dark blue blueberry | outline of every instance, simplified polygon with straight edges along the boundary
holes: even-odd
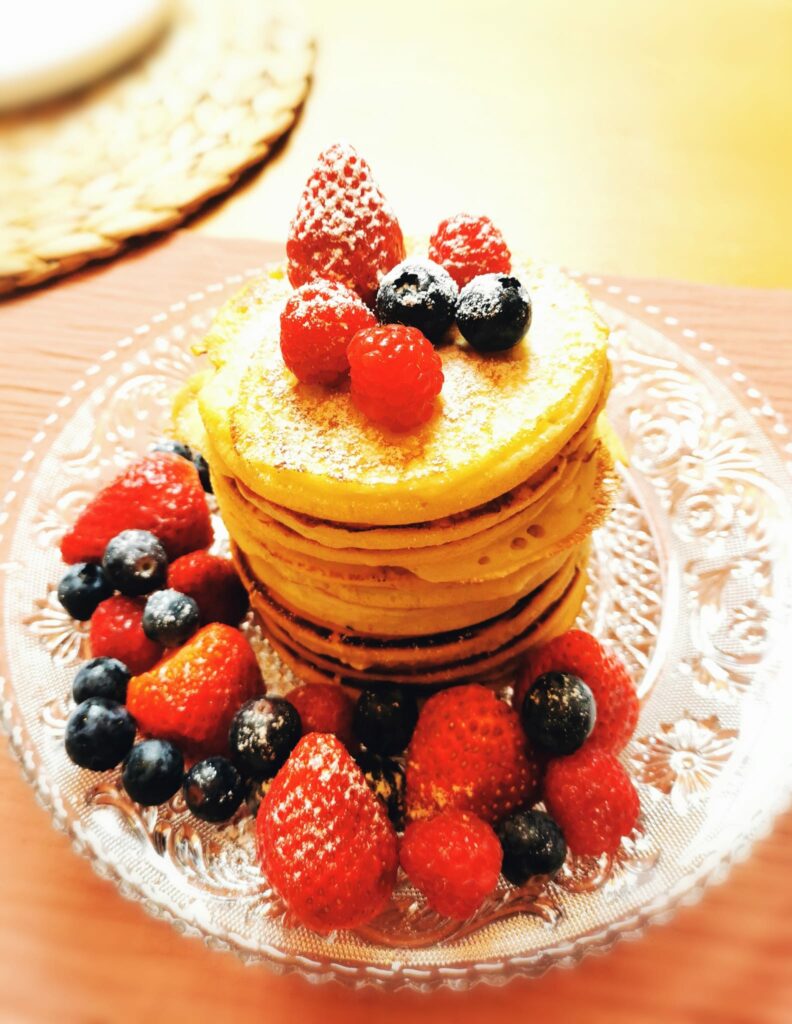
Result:
[[[164,589],[153,593],[147,599],[142,618],[142,628],[147,637],[165,647],[178,647],[185,643],[199,626],[200,614],[196,600],[174,589]]]
[[[103,771],[113,768],[121,762],[130,750],[135,738],[136,724],[129,712],[119,703],[99,697],[93,697],[84,701],[76,707],[68,719],[65,736],[66,752],[71,761],[81,767],[96,771]]]
[[[361,753],[356,760],[371,790],[384,804],[389,818],[396,829],[401,830],[404,826],[405,771],[401,764],[394,760]]]
[[[227,758],[220,756],[213,756],[195,764],[186,775],[183,786],[184,794],[187,805],[193,814],[199,818],[212,822],[224,821],[231,817],[240,805],[246,794],[245,783],[236,768]]]
[[[188,461],[193,461],[193,451],[189,446],[176,440],[166,439],[152,446],[152,451],[159,451],[166,452],[178,455]]]
[[[70,567],[60,580],[57,591],[58,600],[70,615],[75,619],[82,621],[90,619],[99,603],[113,595],[114,588],[100,565],[89,563],[76,563]]]
[[[81,666],[75,676],[72,687],[74,701],[78,704],[91,697],[102,697],[123,704],[126,699],[127,685],[131,674],[125,665],[117,659],[109,657],[98,657],[90,660]]]
[[[495,274],[485,274],[474,278],[461,290],[456,306],[456,319],[459,330],[470,345],[480,352],[497,352],[509,349],[521,340],[531,323],[531,303],[529,295],[517,278]]]
[[[561,868],[566,858],[567,848],[563,834],[554,820],[542,811],[520,810],[500,822],[495,828],[503,850],[502,873],[506,879],[516,885],[521,885],[533,876],[553,874]]]
[[[409,692],[398,687],[384,685],[380,687],[371,687],[363,690],[355,706],[353,721],[353,729],[358,740],[365,746],[369,753],[385,756],[397,755],[405,749],[413,733],[418,717],[418,709],[415,697]]]
[[[105,574],[116,589],[127,596],[137,596],[147,594],[164,586],[167,576],[168,559],[164,548],[156,536],[148,531],[131,529],[123,531],[110,540],[105,550],[102,563]]]
[[[434,343],[438,342],[453,322],[458,292],[456,283],[442,266],[429,260],[419,259],[406,259],[390,271],[381,281],[376,298],[376,314],[381,323],[398,323],[416,328]]]
[[[132,747],[124,763],[122,777],[124,789],[135,802],[148,806],[160,805],[170,799],[182,785],[184,777],[184,762],[182,754],[173,743],[159,739],[147,739]]]
[[[596,719],[596,706],[591,689],[578,677],[570,673],[553,671],[540,676],[527,691],[521,710],[522,724],[528,738],[541,750],[555,756],[563,756],[573,753],[580,748],[593,730]]]
[[[198,472],[199,477],[203,490],[207,493],[213,493],[213,489],[211,481],[208,462],[200,452],[194,452],[192,460]]]
[[[232,757],[236,765],[246,776],[256,779],[264,779],[274,776],[286,760],[301,736],[302,726],[299,714],[290,702],[281,697],[264,697],[250,699],[237,712],[231,724],[229,739]]]

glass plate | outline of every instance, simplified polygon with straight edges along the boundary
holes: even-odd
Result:
[[[214,947],[319,981],[335,978],[353,985],[463,988],[480,980],[494,984],[578,960],[587,950],[602,949],[697,896],[749,850],[789,800],[792,750],[788,740],[792,693],[784,670],[790,663],[792,489],[784,462],[760,425],[782,437],[787,428],[738,371],[728,370],[742,394],[723,383],[730,364],[702,342],[699,359],[647,324],[598,300],[598,308],[611,325],[615,385],[608,409],[631,458],[614,514],[596,536],[591,581],[582,619],[585,625],[615,645],[636,673],[644,701],[638,731],[623,758],[641,793],[640,827],[613,858],[572,860],[555,880],[499,889],[475,917],[462,925],[439,918],[403,880],[386,912],[365,929],[322,937],[293,924],[255,865],[252,819],[246,809],[222,828],[196,822],[178,796],[163,808],[140,808],[125,797],[116,771],[98,775],[78,770],[64,756],[63,737],[71,679],[86,650],[86,627],[71,621],[56,601],[55,586],[62,571],[56,542],[77,511],[98,486],[164,433],[172,393],[194,368],[189,344],[206,330],[214,309],[244,278],[237,274],[170,306],[120,340],[59,400],[26,451],[0,514],[3,659],[0,704],[12,747],[54,821],[101,874],[154,915]],[[251,620],[245,626],[261,658],[270,690],[283,690],[293,682]],[[217,547],[227,543],[219,523]]]

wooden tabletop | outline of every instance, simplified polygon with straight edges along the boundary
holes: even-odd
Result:
[[[518,981],[498,990],[484,986],[463,995],[445,992],[424,997],[409,993],[350,992],[336,985],[315,988],[295,977],[279,978],[262,967],[245,968],[230,955],[212,952],[149,917],[94,874],[52,827],[11,759],[0,755],[0,802],[4,826],[0,852],[0,1022],[79,1024],[136,1021],[303,1021],[309,1024],[401,1024],[407,1017],[417,1024],[528,1020],[596,1024],[654,1024],[671,1021],[704,1024],[788,1024],[792,1017],[792,815],[787,815],[723,886],[709,891],[700,906],[680,910],[669,925],[654,928],[640,941],[622,944],[607,956],[587,959],[573,971],[553,971],[537,981]],[[272,251],[253,241],[220,241],[185,232],[118,262],[0,306],[0,494],[40,421],[90,362],[135,324],[207,283],[261,262]],[[789,356],[792,292],[710,288],[660,281],[613,278],[613,301],[635,312],[627,297],[636,294],[714,342],[766,391],[780,412],[792,419],[792,361]]]

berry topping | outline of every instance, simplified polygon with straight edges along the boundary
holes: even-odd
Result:
[[[135,462],[93,498],[61,541],[61,552],[64,562],[101,561],[108,542],[120,532],[127,529],[149,530],[158,538],[171,559],[193,550],[207,547],[212,541],[212,531],[207,504],[195,466],[180,456],[166,452],[153,452]]]
[[[226,625],[214,623],[203,627],[183,646],[148,672],[134,676],[128,684],[127,705],[145,733],[179,744],[186,754],[201,756],[227,752],[229,727],[238,708],[261,691],[262,683],[258,664],[249,643],[240,632]]]
[[[204,456],[199,452],[194,452],[192,459],[198,474],[201,485],[205,493],[213,493],[213,486],[211,480],[210,471],[208,463]]]
[[[137,599],[116,595],[101,603],[91,619],[89,636],[91,651],[94,657],[106,657],[118,659],[134,674],[142,673],[153,667],[162,655],[162,648],[146,636],[142,628],[143,602]]]
[[[459,330],[465,339],[478,351],[486,353],[503,351],[511,348],[521,340],[531,323],[531,302],[527,291],[515,277],[492,274],[486,274],[475,278],[461,290],[456,308],[456,319]]]
[[[156,451],[167,452],[178,455],[182,458],[192,462],[194,457],[192,449],[187,445],[177,440],[166,439],[151,446],[151,451],[158,452]]]
[[[348,349],[351,379],[351,392],[354,403],[368,418],[382,426],[395,431],[407,431],[423,424],[431,417],[444,380],[441,360],[429,341],[416,328],[394,325],[370,328],[359,332],[353,337]]]
[[[102,697],[122,704],[125,703],[127,686],[130,676],[127,666],[117,659],[109,657],[96,657],[83,664],[74,677],[72,688],[73,700],[78,704],[91,697]]]
[[[349,750],[353,741],[352,725],[354,706],[354,702],[340,686],[334,684],[312,683],[293,688],[285,697],[295,708],[299,714],[302,726],[302,735],[312,732],[330,733],[336,736]]]
[[[550,672],[539,677],[527,692],[522,705],[521,718],[526,734],[538,749],[553,755],[568,755],[579,749],[591,733],[596,720],[596,708],[591,691],[580,678],[570,673]]]
[[[284,362],[301,382],[328,385],[337,382],[348,370],[347,347],[354,334],[359,330],[376,325],[375,317],[356,293],[338,282],[317,280],[306,284],[294,291],[285,304],[280,321],[280,346]]]
[[[506,879],[517,886],[522,885],[530,878],[537,875],[551,875],[561,868],[566,858],[567,846],[561,830],[550,816],[540,811],[528,810],[518,810],[498,824],[496,829],[503,851],[502,871]]]
[[[426,817],[447,807],[468,810],[493,823],[536,796],[540,774],[538,765],[529,757],[523,732],[516,712],[487,688],[478,684],[468,684],[441,691],[428,699],[422,709],[406,755],[407,815],[414,819]]]
[[[151,593],[163,586],[167,577],[167,555],[161,543],[155,535],[145,530],[130,529],[121,532],[110,540],[106,547],[102,561],[102,568],[115,589],[128,596],[139,596]]]
[[[66,752],[71,761],[81,767],[95,771],[105,771],[118,765],[130,750],[134,741],[136,730],[135,721],[126,709],[118,703],[99,697],[91,697],[77,706],[68,719],[65,735]]]
[[[199,625],[199,608],[194,599],[173,589],[166,589],[155,592],[148,597],[143,614],[142,625],[145,634],[152,640],[167,648],[182,646],[197,629]]]
[[[584,681],[591,691],[596,705],[596,723],[585,747],[595,746],[618,753],[626,744],[634,732],[638,717],[639,705],[634,684],[626,667],[620,659],[605,648],[589,633],[579,630],[570,630],[529,653],[516,688],[515,707],[519,708],[527,691],[539,676],[551,671],[572,673]]]
[[[511,273],[511,254],[500,232],[490,219],[484,216],[476,217],[469,214],[459,214],[441,222],[429,242],[429,257],[444,267],[461,289],[475,277],[488,273],[507,274]]]
[[[356,759],[370,788],[383,803],[390,819],[396,829],[401,830],[404,825],[404,798],[406,783],[404,769],[397,761],[387,758],[382,758],[362,753]]]
[[[202,626],[211,622],[219,622],[234,626],[238,625],[247,613],[249,605],[248,595],[229,559],[203,551],[196,551],[180,557],[169,565],[167,582],[169,587],[187,595],[197,602]]]
[[[615,854],[623,837],[630,835],[636,824],[640,808],[638,794],[625,769],[610,752],[587,747],[568,757],[553,760],[547,767],[544,797],[548,810],[560,826],[570,850],[579,855]]]
[[[170,799],[178,790],[182,784],[184,773],[184,761],[180,750],[170,742],[158,739],[147,739],[132,747],[124,763],[122,777],[124,789],[135,802],[147,806],[159,805]]]
[[[350,145],[338,142],[322,152],[306,185],[290,228],[287,246],[289,282],[297,287],[317,277],[339,281],[355,291],[369,304],[373,303],[380,277],[404,257],[404,245],[401,229],[390,207],[374,181],[369,166]]]
[[[246,787],[244,781],[235,767],[227,758],[220,756],[213,756],[194,764],[185,777],[183,787],[185,801],[191,812],[200,819],[212,822],[220,822],[229,819],[238,809],[246,795]]]
[[[398,862],[396,834],[380,801],[373,795],[357,765],[338,739],[326,734],[312,733],[302,738],[268,789],[257,816],[257,836],[263,871],[298,921],[323,934],[338,928],[355,928],[371,920],[384,908],[394,887]]]
[[[291,703],[284,698],[263,696],[246,702],[236,713],[231,724],[229,741],[233,760],[244,773],[251,778],[262,779],[274,776],[286,760],[300,738],[302,728],[299,714]]]
[[[60,580],[57,590],[58,600],[72,618],[82,621],[90,619],[99,604],[113,594],[114,588],[99,565],[81,562],[71,566]]]
[[[354,709],[353,728],[357,739],[365,746],[369,753],[388,756],[401,753],[409,742],[418,719],[418,710],[415,696],[408,691],[394,686],[369,687],[362,691]]]
[[[400,845],[400,863],[409,879],[425,896],[430,906],[441,915],[458,920],[465,920],[478,910],[484,901],[495,889],[501,868],[502,852],[497,836],[489,824],[469,812],[449,809],[426,820],[413,822],[407,826]]]
[[[416,328],[434,343],[438,342],[453,322],[458,291],[456,284],[445,269],[433,261],[408,258],[396,266],[381,280],[376,300],[376,315],[382,323],[398,323]]]

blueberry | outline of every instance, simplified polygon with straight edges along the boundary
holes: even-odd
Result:
[[[142,628],[147,637],[165,647],[178,647],[185,643],[198,628],[200,617],[198,605],[194,599],[172,588],[153,592],[147,599],[142,618]]]
[[[131,673],[121,661],[110,657],[98,657],[90,660],[81,666],[75,676],[72,686],[73,700],[78,704],[91,697],[101,697],[123,704],[126,699],[127,686]]]
[[[567,847],[563,834],[554,820],[542,811],[519,810],[499,823],[496,829],[503,851],[502,873],[506,879],[516,885],[521,885],[528,879],[536,875],[549,875],[558,871],[566,859]]]
[[[198,472],[199,477],[203,490],[207,493],[213,493],[213,489],[210,476],[209,466],[203,455],[198,452],[194,452],[192,460]]]
[[[396,829],[401,830],[404,826],[404,809],[405,775],[403,767],[395,760],[363,754],[358,757],[357,761],[371,790],[384,803],[388,816]]]
[[[418,718],[417,703],[414,696],[401,688],[392,686],[364,688],[355,706],[353,726],[356,737],[370,753],[387,756],[401,753],[409,742]]]
[[[152,446],[152,451],[160,451],[175,454],[189,461],[193,461],[194,457],[192,449],[187,445],[176,440],[166,439]]]
[[[124,763],[122,777],[124,789],[135,802],[148,806],[158,805],[167,801],[179,790],[184,778],[184,762],[182,754],[176,746],[170,742],[159,739],[147,739],[132,747]]]
[[[244,774],[255,779],[264,779],[274,776],[286,760],[301,736],[302,728],[299,714],[292,704],[283,698],[264,696],[250,700],[243,705],[236,714],[231,725],[229,739],[233,760]]]
[[[596,708],[592,690],[578,677],[570,673],[560,672],[549,672],[539,677],[527,692],[521,710],[522,723],[527,736],[539,749],[556,756],[568,755],[579,749],[590,734],[596,721]]]
[[[76,563],[70,567],[59,582],[57,596],[61,604],[73,618],[82,621],[90,619],[99,604],[114,594],[114,588],[99,565],[88,563]]]
[[[376,298],[376,314],[381,323],[398,323],[417,328],[434,343],[438,342],[453,322],[458,292],[456,283],[442,266],[429,260],[417,259],[407,259],[392,269],[381,281]]]
[[[238,808],[245,796],[246,788],[244,781],[235,767],[227,758],[220,756],[213,756],[195,764],[186,775],[183,786],[184,794],[187,805],[194,815],[206,821],[215,822],[224,821],[231,817]]]
[[[125,530],[110,540],[105,550],[102,564],[105,574],[116,589],[127,596],[137,596],[147,594],[164,586],[167,575],[167,555],[162,545],[153,533],[142,530]]]
[[[495,274],[485,274],[474,278],[461,290],[456,306],[456,319],[459,330],[465,339],[479,352],[499,352],[511,348],[523,337],[531,322],[531,303],[529,295],[517,278]]]
[[[118,765],[130,750],[134,741],[136,727],[134,719],[121,704],[101,697],[90,697],[77,706],[68,719],[65,736],[66,752],[71,761],[81,767],[96,771],[105,771]]]

